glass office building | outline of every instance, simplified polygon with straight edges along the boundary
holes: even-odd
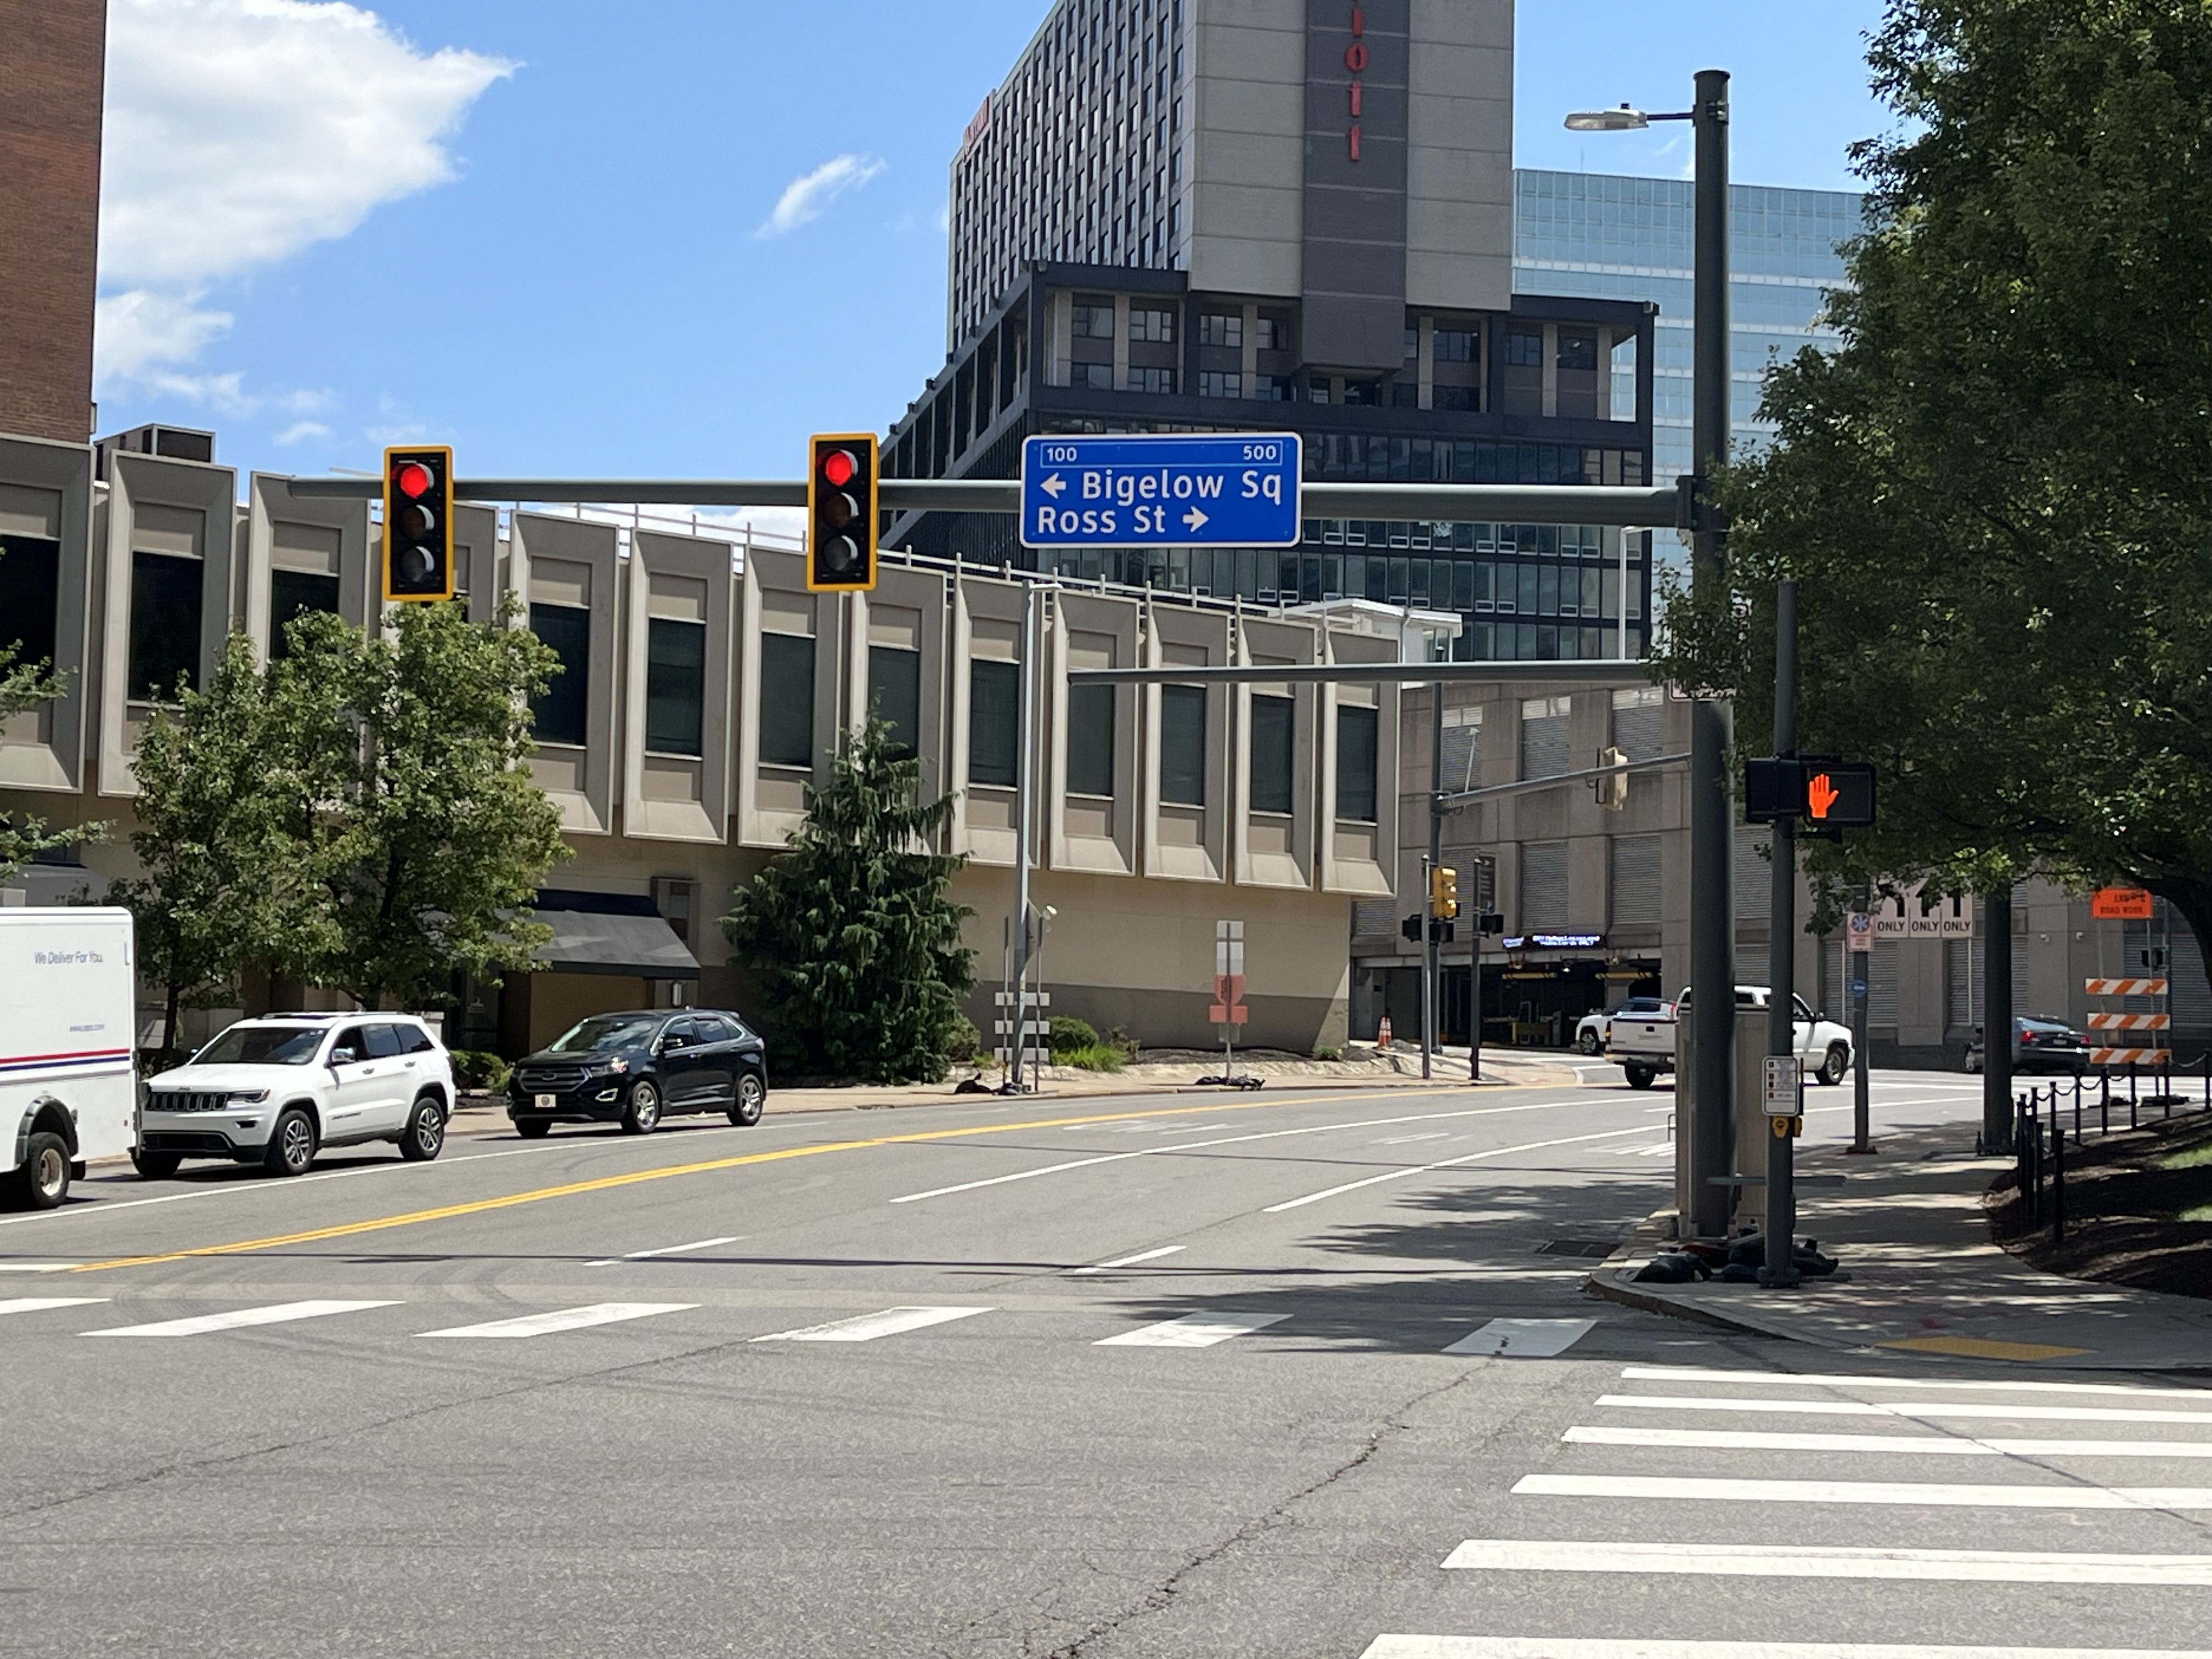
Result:
[[[1692,470],[1692,356],[1693,185],[1686,180],[1516,168],[1513,281],[1516,294],[1649,301],[1659,306],[1654,352],[1653,471],[1661,483]],[[1767,366],[1811,344],[1829,346],[1837,335],[1819,321],[1827,291],[1844,285],[1847,276],[1838,246],[1863,228],[1863,198],[1857,193],[1736,185],[1731,190],[1732,448],[1739,456],[1766,442],[1773,428],[1756,417]],[[1686,556],[1672,531],[1655,534],[1655,559],[1661,569]]]

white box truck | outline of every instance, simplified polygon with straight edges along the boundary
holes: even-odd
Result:
[[[120,908],[0,908],[0,1195],[18,1206],[48,1209],[61,1203],[89,1161],[128,1154],[135,1145],[137,1087],[134,1059],[136,997],[132,916]]]

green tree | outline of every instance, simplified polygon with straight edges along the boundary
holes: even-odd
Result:
[[[52,828],[40,818],[0,812],[0,879],[5,879],[40,853],[61,849],[100,838],[106,828],[100,823]],[[0,641],[0,723],[67,694],[68,680],[46,661],[21,662],[19,643]]]
[[[795,1070],[886,1083],[936,1079],[944,1074],[962,1018],[957,997],[974,985],[973,951],[960,945],[961,923],[973,910],[948,898],[949,882],[965,860],[928,851],[952,811],[952,797],[919,802],[920,761],[894,744],[888,724],[878,720],[840,745],[827,787],[807,790],[805,822],[748,889],[742,890],[723,926],[740,960],[764,975],[764,1019],[781,1063]]]
[[[368,1007],[390,999],[432,1002],[447,996],[456,970],[495,980],[503,969],[526,968],[550,931],[526,917],[545,871],[569,854],[561,838],[559,814],[531,774],[531,700],[558,670],[557,657],[518,623],[519,603],[509,595],[493,626],[471,625],[458,603],[398,606],[386,631],[368,636],[331,615],[306,616],[291,624],[290,653],[270,669],[270,696],[293,730],[312,737],[312,786],[301,795],[306,862],[321,884],[326,923],[295,961],[300,977],[344,989]]]
[[[1797,576],[1803,622],[1800,747],[1865,757],[1881,769],[1881,825],[1812,855],[1810,867],[1836,879],[1925,877],[1954,891],[2039,874],[2072,884],[2122,878],[2168,897],[2212,955],[2212,8],[2188,0],[1893,0],[1869,52],[1875,89],[1900,119],[1896,136],[1856,147],[1870,191],[1870,229],[1848,250],[1852,289],[1831,300],[1842,347],[1832,358],[1808,350],[1771,374],[1764,401],[1777,441],[1724,481],[1735,522],[1725,590],[1699,606],[1671,594],[1667,675],[1735,697],[1740,748],[1759,753],[1771,731],[1771,589],[1778,574]]]
[[[132,764],[139,791],[131,842],[142,874],[111,884],[110,898],[134,912],[141,974],[164,988],[165,1048],[173,1052],[181,1009],[235,1001],[243,973],[313,952],[323,915],[320,890],[304,863],[303,808],[309,789],[307,728],[271,703],[269,682],[247,638],[234,636],[205,693],[181,687],[179,707],[157,713],[143,734]]]

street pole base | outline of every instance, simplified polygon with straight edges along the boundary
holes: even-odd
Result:
[[[1879,1146],[1872,1143],[1863,1145],[1854,1145],[1844,1149],[1845,1155],[1871,1155],[1879,1153]]]
[[[1757,1282],[1762,1288],[1792,1289],[1801,1287],[1803,1276],[1794,1268],[1781,1273],[1771,1267],[1762,1266],[1756,1270]]]

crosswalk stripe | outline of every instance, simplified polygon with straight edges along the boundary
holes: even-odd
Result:
[[[900,1306],[868,1315],[771,1334],[750,1339],[756,1342],[786,1340],[859,1342],[913,1331],[992,1311],[992,1308],[981,1306]]]
[[[1793,1374],[1756,1370],[1644,1365],[1628,1365],[1620,1372],[1624,1379],[1738,1383],[1764,1387],[1902,1388],[1927,1391],[2025,1392],[2153,1398],[2195,1399],[2212,1405],[2212,1388],[2157,1388],[2121,1384],[2063,1382],[2005,1378],[1978,1379],[1935,1378],[1920,1376]]]
[[[106,1301],[106,1297],[23,1297],[0,1301],[0,1316],[98,1304]]]
[[[2044,1648],[1881,1644],[1793,1643],[1404,1635],[1383,1635],[1370,1644],[1360,1659],[2212,1659],[2212,1652],[2203,1650]]]
[[[686,1243],[639,1250],[615,1257],[588,1261],[584,1265],[589,1267],[600,1267],[620,1265],[624,1262],[644,1261],[683,1255],[740,1242],[742,1236],[724,1236]]]
[[[84,1335],[98,1337],[180,1337],[298,1321],[395,1305],[392,1300],[307,1300],[241,1309],[222,1313],[87,1332]]]
[[[1443,1354],[1481,1354],[1504,1357],[1540,1358],[1554,1356],[1566,1350],[1595,1328],[1596,1321],[1587,1319],[1494,1318],[1442,1350]]]
[[[1103,1339],[1092,1346],[1116,1346],[1180,1347],[1206,1347],[1267,1328],[1290,1317],[1286,1315],[1221,1312],[1190,1315]]]
[[[0,1263],[0,1273],[45,1273],[75,1270],[78,1264],[71,1262],[35,1262],[28,1263],[15,1262],[11,1263]]]
[[[1631,1408],[1777,1414],[2051,1421],[2212,1423],[2212,1412],[2109,1407],[2050,1407],[1928,1401],[1871,1402],[1793,1399],[1753,1400],[1717,1397],[1607,1395],[1598,1397],[1598,1406]]]
[[[2212,1555],[2131,1555],[2084,1553],[1923,1550],[1665,1541],[1466,1540],[1442,1564],[1447,1569],[2004,1583],[2130,1584],[2166,1587],[2212,1587]]]
[[[686,1310],[698,1304],[658,1303],[606,1303],[559,1310],[494,1322],[420,1333],[424,1337],[447,1338],[528,1338]]]
[[[1715,1449],[1815,1451],[1865,1454],[1908,1453],[1917,1455],[2043,1457],[2134,1457],[2212,1458],[2212,1442],[2150,1440],[2142,1441],[2077,1440],[2063,1438],[1970,1437],[1944,1435],[1896,1435],[1688,1430],[1575,1425],[1562,1433],[1563,1443]]]
[[[2118,1487],[2042,1485],[1999,1485],[1539,1474],[1525,1476],[1510,1489],[1514,1495],[1531,1495],[1772,1503],[2051,1509],[2212,1510],[2212,1487]]]
[[[1135,1265],[1182,1252],[1186,1247],[1173,1244],[1071,1270],[1076,1274],[1097,1274],[1110,1270]]]

